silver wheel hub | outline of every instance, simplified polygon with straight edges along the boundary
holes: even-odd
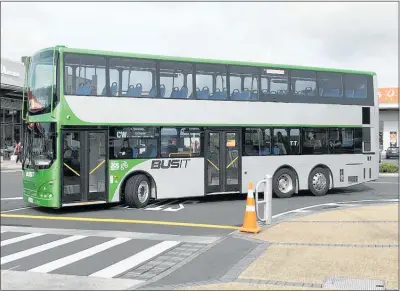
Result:
[[[327,180],[324,174],[320,173],[316,173],[313,177],[312,182],[314,189],[318,191],[322,191],[326,187],[327,183]]]
[[[291,191],[293,188],[293,181],[289,174],[282,174],[278,179],[278,187],[279,191],[283,193],[287,193]]]
[[[149,189],[149,185],[146,181],[142,181],[139,185],[137,190],[139,202],[144,203],[147,199],[149,195],[150,190]]]

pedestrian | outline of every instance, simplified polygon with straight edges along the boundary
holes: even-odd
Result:
[[[15,148],[14,153],[16,156],[17,154],[16,163],[18,163],[18,161],[22,162],[21,153],[22,152],[21,147],[21,141],[20,141],[16,144]]]

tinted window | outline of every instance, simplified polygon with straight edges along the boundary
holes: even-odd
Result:
[[[269,95],[267,94],[276,95],[287,95],[288,91],[288,73],[286,70],[276,69],[264,69],[262,70],[261,79],[261,87],[262,95]]]
[[[294,95],[313,96],[317,95],[316,94],[316,74],[315,72],[299,70],[292,70],[291,75],[292,91]]]
[[[185,99],[192,95],[192,88],[193,90],[192,81],[192,64],[188,63],[162,62],[160,64],[160,84],[165,87],[165,98],[174,98]]]
[[[210,99],[223,100],[227,98],[226,86],[227,82],[226,77],[226,66],[221,65],[205,64],[196,64],[196,90],[198,99]]]
[[[272,146],[273,146],[272,150],[272,154],[277,155],[288,155],[290,152],[290,144],[287,131],[286,129],[276,128],[273,131],[273,142]]]
[[[120,93],[117,95],[129,97],[139,97],[143,96],[156,97],[156,87],[155,80],[156,66],[154,61],[124,58],[112,58],[110,61],[110,86],[111,84],[110,92],[112,96],[116,95],[115,91]],[[120,78],[116,76],[122,76]]]
[[[362,130],[362,141],[364,145],[364,149],[362,149],[366,152],[370,152],[371,150],[371,128],[363,127]]]
[[[110,145],[110,159],[124,159],[147,158],[153,158],[157,157],[158,147],[159,129],[152,127],[119,127],[117,128],[111,128],[110,131],[109,143]]]
[[[244,138],[244,155],[249,156],[259,156],[260,154],[260,145],[262,144],[263,138],[261,129],[257,128],[247,128],[245,129]]]
[[[161,128],[161,157],[167,158],[184,157],[196,157],[200,156],[201,152],[201,138],[202,134],[200,128]]]
[[[346,74],[344,77],[344,82],[346,93],[346,97],[351,98],[366,98],[367,96],[367,80],[366,76],[351,74]]]
[[[319,72],[318,75],[318,79],[319,95],[325,97],[341,97],[343,96],[343,92],[342,75],[338,73]]]
[[[270,155],[271,153],[272,144],[271,129],[265,129],[264,132],[264,137],[262,147],[262,155]]]
[[[92,95],[96,96],[105,95],[106,76],[105,72],[106,60],[102,56],[85,55],[67,54],[64,60],[67,74],[65,77],[65,88],[66,94],[75,95]]]
[[[232,66],[230,69],[230,92],[232,100],[258,100],[258,72],[257,68],[237,66]]]
[[[305,128],[307,129],[303,129],[303,140],[302,153],[307,155],[314,154],[327,154],[328,152],[328,130],[325,128]]]
[[[329,139],[330,153],[334,154],[347,153],[354,153],[355,143],[355,134],[354,129],[348,128],[331,128],[330,131],[329,135]]]
[[[289,143],[290,145],[290,154],[295,155],[300,154],[300,129],[290,129]]]

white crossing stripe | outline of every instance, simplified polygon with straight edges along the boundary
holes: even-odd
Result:
[[[85,238],[87,236],[76,235],[72,236],[61,239],[48,243],[35,247],[22,251],[2,257],[1,258],[1,265],[20,259],[25,257],[45,251],[65,244],[81,239]]]
[[[2,241],[1,242],[1,246],[4,246],[15,243],[29,239],[36,237],[38,237],[44,235],[43,233],[30,233],[32,234],[28,234],[16,237]]]
[[[103,243],[76,253],[53,261],[34,268],[29,270],[32,272],[47,273],[65,266],[83,259],[110,248],[128,241],[132,238],[115,238],[115,239]]]
[[[160,243],[142,251],[132,256],[125,259],[105,268],[94,273],[89,276],[91,277],[112,278],[123,273],[128,270],[129,270],[158,255],[179,244],[181,242],[175,241],[164,241]]]

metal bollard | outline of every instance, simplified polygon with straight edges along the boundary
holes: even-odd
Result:
[[[268,225],[272,224],[272,176],[270,175],[266,175],[265,182],[266,180],[264,191],[265,208],[265,214],[266,224]]]

